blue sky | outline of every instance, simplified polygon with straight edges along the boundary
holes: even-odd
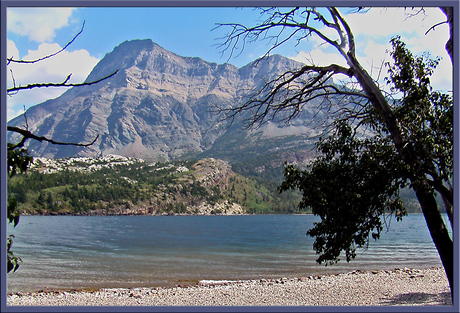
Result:
[[[72,82],[83,82],[91,70],[104,55],[112,51],[114,47],[127,40],[149,38],[166,49],[183,56],[197,56],[207,61],[221,63],[230,63],[240,67],[263,55],[269,46],[265,40],[247,46],[238,57],[229,59],[228,53],[221,56],[221,50],[216,46],[230,29],[220,28],[213,30],[217,23],[241,23],[249,26],[255,24],[259,18],[259,12],[252,8],[184,7],[161,8],[157,7],[117,8],[104,7],[52,8],[12,8],[7,8],[7,57],[31,59],[46,55],[59,50],[77,33],[85,22],[84,31],[65,52],[49,60],[33,65],[9,65],[8,70],[8,88],[12,83],[10,68],[13,72],[16,84],[24,85],[35,82],[59,82],[72,72]],[[445,20],[444,14],[437,8],[425,8],[425,14],[408,17],[414,11],[401,8],[373,8],[363,14],[352,14],[349,8],[340,9],[356,36],[357,54],[362,64],[376,76],[382,60],[390,60],[386,50],[390,48],[389,39],[398,33],[414,53],[430,52],[433,56],[439,56],[443,58],[438,70],[433,77],[433,83],[437,89],[452,90],[450,58],[445,51],[444,46],[448,38],[448,26],[444,24],[425,35],[426,31],[432,26]],[[334,51],[321,44],[320,39],[312,38],[297,45],[289,44],[273,52],[305,62],[312,59],[315,64],[323,65],[331,63],[344,64],[340,56]],[[46,88],[34,90],[23,91],[7,99],[8,107],[8,120],[22,113],[23,109],[58,96],[64,92],[66,88]]]

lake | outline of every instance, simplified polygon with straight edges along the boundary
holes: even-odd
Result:
[[[357,258],[349,263],[345,261],[326,267],[315,262],[317,257],[312,247],[314,239],[305,234],[318,218],[311,215],[255,215],[233,216],[23,216],[15,230],[10,224],[7,232],[15,235],[13,252],[24,260],[17,272],[8,274],[7,281],[8,293],[44,290],[113,287],[169,286],[177,284],[195,283],[199,280],[228,280],[291,277],[303,277],[320,274],[347,272],[357,269],[425,268],[442,266],[422,214],[411,214],[398,223],[393,217],[389,230],[383,233],[380,240],[370,242],[368,249],[358,251]]]

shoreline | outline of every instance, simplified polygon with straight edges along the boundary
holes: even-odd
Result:
[[[75,213],[69,213],[63,212],[43,214],[32,214],[28,212],[23,212],[20,216],[41,216],[45,217],[52,216],[74,216],[78,217],[83,216],[83,217],[94,216],[107,216],[112,217],[131,216],[154,216],[159,217],[182,216],[253,216],[262,215],[279,216],[283,215],[298,216],[314,216],[313,213],[253,213],[241,213],[237,214],[223,213],[205,214],[187,213],[158,213],[160,214],[153,213],[143,214],[139,213],[139,214],[128,213],[124,214],[120,213],[118,214],[114,213],[106,214]],[[423,215],[423,212],[411,212],[407,215]]]
[[[106,288],[85,290],[61,291],[43,291],[28,293],[16,293],[7,295],[7,306],[14,306],[380,306],[409,305],[448,306],[452,305],[449,286],[443,268],[437,267],[423,269],[413,269],[375,270],[369,271],[357,270],[345,273],[318,275],[296,278],[261,279],[251,280],[202,280],[195,284],[177,285],[173,287]]]
[[[166,216],[164,217],[173,216],[245,216],[268,215],[302,215],[309,215],[313,216],[313,213],[251,213],[211,213],[207,214],[187,213],[145,213],[107,213],[96,213],[86,212],[80,213],[58,212],[52,212],[40,214],[33,214],[29,212],[22,212],[20,216],[112,216],[110,217],[117,216]],[[407,213],[410,214],[423,214],[421,213]]]

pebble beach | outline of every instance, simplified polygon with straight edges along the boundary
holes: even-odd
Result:
[[[118,288],[108,288],[96,290],[50,291],[42,292],[7,294],[7,306],[452,306],[451,297],[448,281],[442,268],[414,269],[404,269],[365,271],[358,270],[346,273],[295,278],[264,279],[229,281],[218,281],[202,280],[197,285],[166,287]]]

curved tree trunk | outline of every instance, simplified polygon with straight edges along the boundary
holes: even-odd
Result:
[[[398,124],[397,119],[393,117],[392,110],[381,91],[367,72],[360,64],[352,54],[348,53],[347,58],[348,64],[353,70],[353,74],[360,84],[375,109],[382,114],[396,148],[404,162],[406,164],[413,169],[413,177],[410,178],[414,186],[413,187],[423,212],[431,236],[439,255],[449,282],[452,297],[453,295],[453,269],[454,265],[453,254],[453,242],[449,235],[435,198],[432,192],[427,178],[423,171],[419,169],[418,162],[411,152],[411,145],[407,144]]]
[[[454,267],[453,250],[453,241],[449,235],[434,195],[430,192],[430,188],[426,180],[425,183],[417,184],[414,188],[417,198],[420,204],[431,236],[436,247],[448,279],[451,291],[452,298],[454,293],[453,284]]]

